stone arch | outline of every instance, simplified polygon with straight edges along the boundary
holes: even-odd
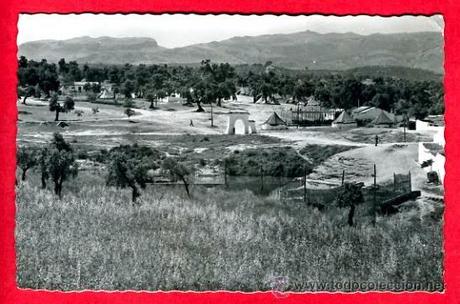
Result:
[[[249,121],[250,133],[252,134],[256,134],[257,132],[255,122],[254,120],[249,120],[248,123]]]
[[[233,135],[235,134],[235,124],[237,121],[241,121],[244,125],[244,134],[256,133],[255,124],[255,122],[249,120],[249,113],[247,112],[229,112],[228,115],[228,122],[227,127],[226,134]]]

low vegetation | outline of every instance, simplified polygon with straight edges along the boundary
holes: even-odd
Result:
[[[254,149],[248,149],[241,151],[237,150],[231,155],[225,159],[226,169],[227,174],[231,175],[246,176],[259,176],[261,175],[279,177],[296,177],[304,175],[311,172],[311,164],[299,155],[296,150],[290,147],[272,147],[274,148]]]
[[[307,157],[314,166],[320,164],[332,156],[336,154],[357,148],[357,146],[353,146],[331,145],[307,145],[299,151],[303,156]]]
[[[224,190],[193,187],[191,200],[183,191],[173,191],[167,186],[148,186],[138,205],[131,205],[131,191],[104,186],[104,175],[81,173],[74,182],[64,189],[62,200],[58,200],[50,191],[40,189],[39,176],[31,176],[17,188],[17,221],[16,232],[18,285],[23,288],[75,290],[92,289],[119,290],[237,290],[250,291],[271,289],[271,278],[281,276],[288,278],[287,290],[294,291],[310,290],[309,282],[350,281],[365,282],[442,282],[442,238],[440,218],[413,216],[404,213],[379,218],[375,226],[370,225],[364,208],[357,207],[355,226],[347,226],[348,209],[330,208],[322,212],[301,204],[294,204],[288,207],[276,200],[257,196],[246,190],[229,193]]]

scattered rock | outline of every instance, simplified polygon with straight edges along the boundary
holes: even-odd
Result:
[[[69,127],[69,124],[63,121],[61,121],[57,123],[56,126],[63,128]]]

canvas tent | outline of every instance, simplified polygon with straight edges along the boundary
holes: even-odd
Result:
[[[110,91],[109,90],[104,88],[102,91],[102,92],[98,97],[98,98],[103,99],[114,99],[115,95],[114,92]]]
[[[272,129],[286,129],[287,127],[287,125],[285,121],[281,119],[277,113],[276,112],[272,112],[274,113],[266,120],[262,126],[262,129],[267,129],[265,130]]]
[[[393,127],[394,123],[394,121],[383,111],[370,123],[376,127]]]
[[[382,112],[389,118],[394,122],[395,120],[395,115],[384,110],[376,107],[368,106],[362,106],[353,110],[352,110],[351,114],[353,118],[357,121],[362,123],[363,124],[370,122],[371,122],[380,116]]]
[[[357,127],[357,124],[355,120],[345,111],[343,111],[332,123],[332,127],[341,129],[344,128],[352,128]]]

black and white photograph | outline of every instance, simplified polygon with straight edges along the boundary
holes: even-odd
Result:
[[[193,291],[288,292],[443,291],[444,137],[444,23],[442,15],[424,16],[408,15],[389,17],[360,15],[352,16],[303,15],[89,14],[20,14],[18,22],[16,221],[15,236],[18,288],[63,291]]]

